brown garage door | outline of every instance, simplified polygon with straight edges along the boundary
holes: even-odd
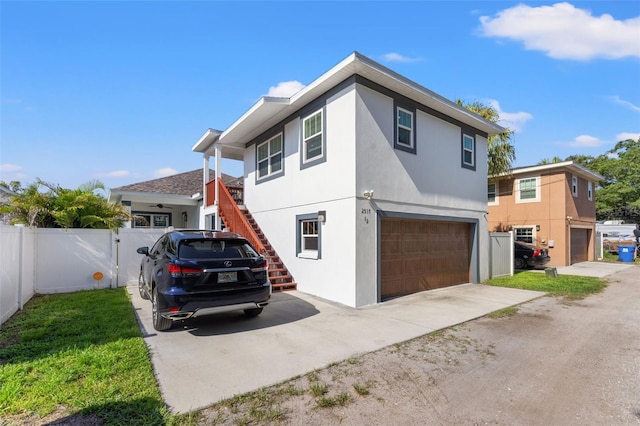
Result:
[[[590,230],[586,229],[571,229],[571,235],[570,233],[571,241],[571,264],[587,261],[588,259],[589,234]]]
[[[382,300],[426,290],[450,286],[469,282],[471,251],[471,224],[467,223],[388,218],[383,218],[381,225],[381,296]]]

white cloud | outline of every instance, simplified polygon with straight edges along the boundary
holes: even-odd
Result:
[[[405,56],[395,52],[391,52],[386,54],[382,55],[383,60],[388,61],[386,62],[391,62],[410,63],[422,61],[422,58],[418,57],[411,57]]]
[[[640,132],[638,133],[628,132],[624,132],[619,134],[616,136],[616,141],[623,141],[629,139],[636,140],[640,139]]]
[[[0,165],[0,171],[3,172],[16,172],[22,170],[22,168],[21,166],[8,163],[6,163]]]
[[[628,101],[622,99],[618,96],[612,96],[611,99],[616,103],[624,106],[627,107],[633,111],[640,112],[640,106],[635,105],[632,103]]]
[[[115,177],[113,178],[125,177],[129,175],[129,171],[123,170],[115,170],[117,171],[112,171],[108,173],[107,172],[107,177]]]
[[[513,113],[502,111],[498,101],[496,100],[489,100],[488,102],[490,106],[494,108],[498,112],[499,116],[498,124],[511,130],[515,132],[522,132],[524,128],[525,123],[533,118],[532,114],[525,112],[517,112]]]
[[[293,81],[279,82],[276,86],[271,86],[266,96],[275,97],[290,97],[305,87],[305,85],[299,82],[300,81]]]
[[[503,37],[522,41],[527,49],[544,51],[548,56],[558,59],[588,60],[595,58],[617,59],[625,57],[640,57],[640,44],[637,39],[640,28],[640,17],[624,20],[617,20],[607,13],[598,17],[592,16],[590,11],[576,8],[570,3],[564,2],[548,6],[531,7],[526,5],[520,5],[500,11],[495,17],[484,16],[480,17],[482,35],[489,37]]]
[[[153,172],[153,176],[156,178],[167,177],[178,173],[177,172],[176,170],[171,168],[163,168],[157,170]]]
[[[595,137],[587,135],[581,135],[576,137],[573,141],[566,144],[568,146],[576,148],[595,148],[604,145],[603,141]]]

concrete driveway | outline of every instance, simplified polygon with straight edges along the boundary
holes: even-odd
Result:
[[[156,332],[152,326],[150,302],[141,299],[135,286],[128,287],[135,311],[151,354],[152,361],[164,400],[173,412],[181,413],[204,407],[229,397],[272,385],[346,359],[420,336],[483,316],[493,311],[538,298],[545,293],[472,284],[466,284],[415,294],[369,307],[354,309],[295,291],[274,294],[270,304],[258,318],[246,319],[240,311],[190,320],[177,324],[169,332]]]

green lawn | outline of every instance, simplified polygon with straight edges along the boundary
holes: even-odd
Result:
[[[0,418],[18,418],[26,416],[42,417],[62,410],[67,415],[96,415],[105,424],[165,424],[180,423],[179,419],[169,413],[164,404],[153,372],[149,354],[141,335],[126,289],[120,288],[52,295],[36,296],[26,304],[25,309],[12,317],[0,330]]]
[[[601,292],[606,286],[606,281],[600,278],[569,275],[560,275],[555,278],[547,278],[544,272],[528,271],[517,273],[510,277],[502,277],[494,278],[486,282],[486,284],[497,286],[523,289],[547,292],[552,296],[561,296],[571,299],[581,299],[591,294]]]

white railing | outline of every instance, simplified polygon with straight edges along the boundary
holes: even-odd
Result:
[[[120,229],[116,232],[106,230],[29,228],[0,225],[0,325],[17,311],[36,293],[55,293],[104,288],[112,288],[124,286],[137,281],[141,256],[135,252],[139,246],[151,246],[164,231],[160,229]]]

